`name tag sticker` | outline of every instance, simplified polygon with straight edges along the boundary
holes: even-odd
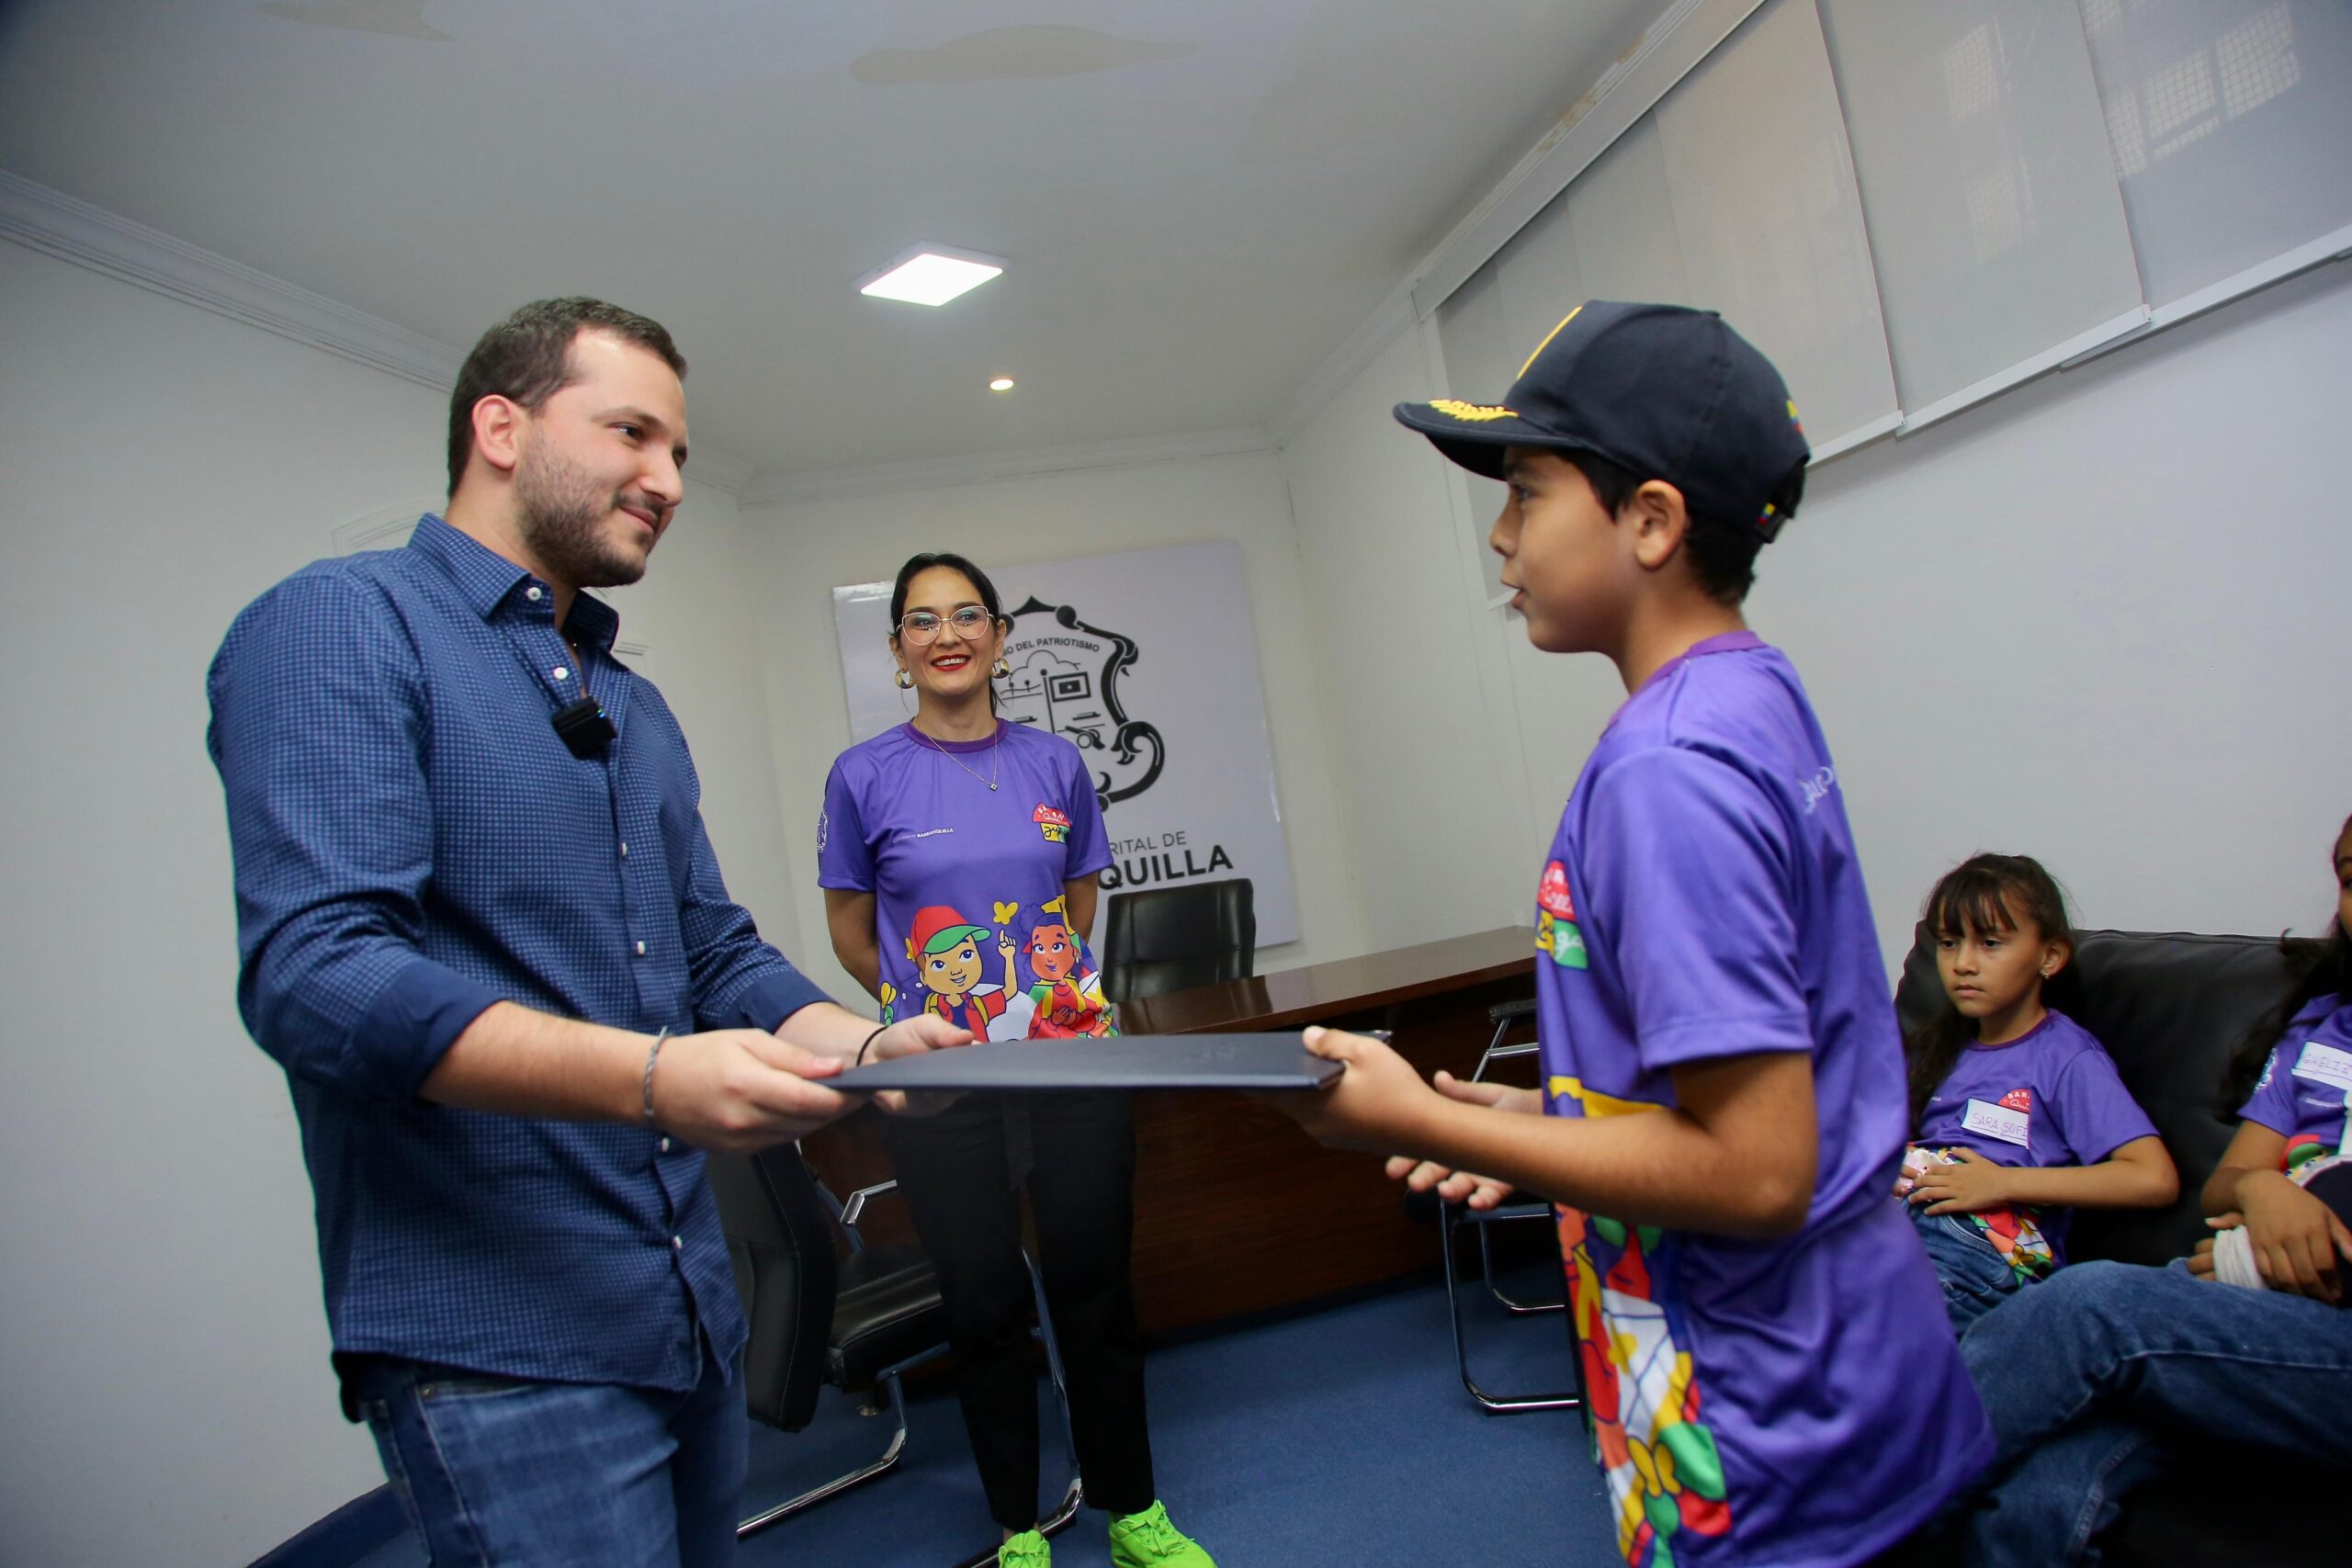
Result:
[[[2323,1083],[2352,1094],[2352,1052],[2314,1041],[2306,1043],[2293,1070],[2293,1076]]]
[[[2029,1145],[2030,1113],[1973,1098],[1968,1100],[1962,1125],[1967,1130],[2019,1146]]]

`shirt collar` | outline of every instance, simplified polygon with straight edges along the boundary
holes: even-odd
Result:
[[[1741,628],[1705,638],[1692,645],[1652,672],[1642,684],[1645,690],[1659,682],[1672,671],[1688,662],[1712,654],[1757,649],[1764,646],[1761,639],[1752,629]]]
[[[1752,629],[1743,628],[1711,637],[1693,644],[1656,670],[1616,709],[1603,728],[1604,734],[1612,729],[1622,716],[1646,694],[1659,687],[1670,673],[1694,660],[1713,654],[1758,649],[1766,646]]]
[[[409,541],[409,548],[421,552],[447,576],[470,608],[487,621],[514,592],[529,583],[544,587],[525,569],[501,556],[434,513],[423,514]],[[575,593],[570,625],[566,629],[581,643],[609,649],[617,634],[617,614],[610,604],[585,592]]]

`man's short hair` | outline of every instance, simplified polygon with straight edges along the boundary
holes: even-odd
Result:
[[[585,297],[567,297],[527,303],[483,333],[463,363],[451,398],[447,453],[450,491],[455,492],[473,448],[472,409],[485,396],[501,395],[535,412],[574,378],[569,349],[582,329],[602,330],[655,353],[683,379],[688,367],[667,330],[650,319],[604,301]]]

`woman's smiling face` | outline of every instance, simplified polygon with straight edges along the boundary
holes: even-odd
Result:
[[[1005,635],[1003,624],[990,616],[974,636],[958,629],[953,619],[959,609],[978,608],[985,614],[986,606],[978,589],[961,571],[948,566],[933,566],[922,570],[909,583],[900,625],[894,632],[893,649],[919,692],[948,703],[958,703],[987,685],[990,670],[1001,654]],[[920,646],[904,635],[905,618],[920,612],[939,619],[936,639]]]

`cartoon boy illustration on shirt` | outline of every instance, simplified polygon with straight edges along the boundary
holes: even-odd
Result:
[[[989,1037],[989,1023],[1004,1013],[1015,983],[1013,966],[1017,948],[1010,931],[1003,932],[997,946],[1006,967],[1003,986],[981,984],[985,971],[978,945],[989,937],[989,928],[968,923],[953,907],[929,906],[918,911],[907,946],[920,983],[929,994],[922,1008],[984,1040]]]
[[[1081,950],[1061,919],[1041,920],[1032,931],[1028,946],[1030,967],[1037,981],[1027,993],[1035,1009],[1031,1032],[1036,1038],[1104,1037],[1114,1033],[1096,972],[1084,963]],[[1058,898],[1046,907],[1046,912],[1059,912],[1064,903]]]

